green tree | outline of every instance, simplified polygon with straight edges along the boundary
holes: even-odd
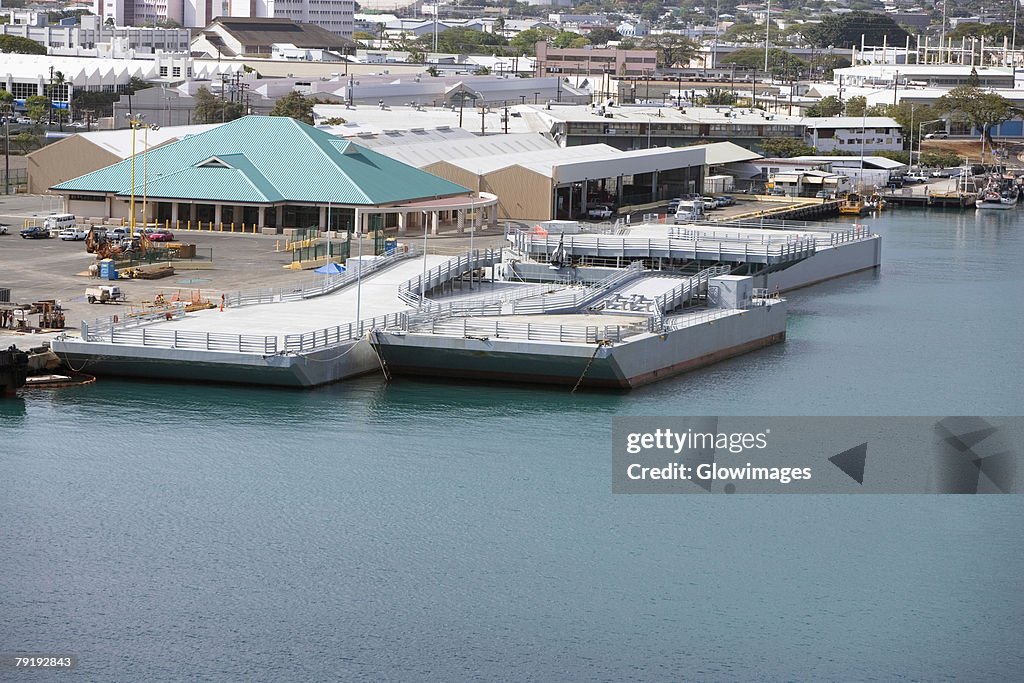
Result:
[[[47,120],[50,114],[52,104],[50,98],[40,95],[34,95],[26,98],[26,115],[31,118],[36,126],[41,125],[43,121]]]
[[[353,39],[367,48],[373,48],[373,44],[376,39],[374,35],[364,31],[357,31],[353,33]]]
[[[590,44],[590,40],[586,37],[577,33],[569,31],[561,31],[553,38],[552,45],[556,48],[581,48]]]
[[[676,34],[660,34],[645,36],[640,42],[640,47],[648,50],[652,49],[657,51],[657,66],[664,68],[671,68],[677,65],[686,66],[697,53],[699,46],[693,41],[683,36]]]
[[[845,47],[859,46],[862,34],[867,45],[882,45],[883,38],[887,38],[889,46],[903,44],[909,34],[890,17],[884,14],[862,11],[855,11],[842,14],[826,13],[820,24],[809,26],[802,33],[813,46],[821,48],[830,46]]]
[[[786,51],[778,48],[773,48],[768,51],[769,72],[775,77],[788,80],[799,76],[807,67],[807,63]],[[764,65],[765,51],[760,48],[743,48],[725,56],[722,60],[722,64],[735,64],[758,70],[763,69]]]
[[[934,168],[942,168],[959,166],[962,162],[961,158],[953,152],[945,151],[940,151],[936,152],[922,152],[919,162],[922,166]]]
[[[842,112],[843,105],[837,96],[828,96],[823,98],[816,103],[807,108],[806,115],[812,117],[830,117],[839,116]]]
[[[0,52],[11,53],[45,55],[47,51],[45,46],[38,42],[24,37],[8,35],[4,35],[0,37]]]
[[[766,138],[762,144],[762,148],[766,156],[773,157],[786,158],[797,156],[810,155],[816,152],[815,148],[808,145],[802,140],[797,138],[778,137],[774,138]]]
[[[32,132],[24,131],[12,137],[11,141],[14,146],[21,150],[22,154],[26,154],[42,146],[42,137]]]
[[[708,90],[706,94],[702,99],[702,103],[709,106],[722,105],[735,105],[737,98],[735,93],[719,88],[713,88]]]
[[[982,131],[982,138],[991,145],[992,141],[990,131],[991,127],[1024,114],[1022,110],[1004,97],[996,93],[989,92],[977,87],[965,85],[954,88],[938,99],[932,107],[937,114],[948,115],[951,119],[967,122],[972,128]]]
[[[615,29],[607,27],[598,27],[590,30],[587,36],[591,44],[598,45],[605,45],[611,41],[619,41],[622,37]]]
[[[244,113],[243,104],[231,102],[213,95],[204,85],[198,89],[194,97],[195,102],[194,106],[195,118],[198,123],[216,123],[234,120],[241,117]]]
[[[765,37],[765,28],[761,25],[746,23],[737,23],[732,25],[725,31],[721,34],[720,39],[723,42],[746,44],[763,44]]]
[[[306,97],[294,90],[277,100],[273,109],[270,113],[271,116],[277,116],[290,117],[313,126],[313,112],[314,100]]]
[[[845,115],[849,117],[860,117],[866,115],[867,99],[863,96],[854,96],[845,101]]]
[[[553,29],[546,27],[528,29],[519,33],[509,41],[509,45],[514,49],[516,55],[524,55],[535,56],[535,51],[536,43],[549,40],[559,33]]]
[[[488,54],[494,52],[493,48],[507,45],[508,41],[502,36],[459,27],[444,30],[437,35],[437,48],[439,52],[462,54]],[[416,44],[424,50],[433,50],[433,35],[425,35],[416,40]]]

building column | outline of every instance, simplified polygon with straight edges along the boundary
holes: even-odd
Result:
[[[214,223],[219,226],[222,222],[222,204],[218,203],[214,203]]]
[[[466,209],[457,209],[457,232],[462,235],[465,231],[465,225]]]
[[[175,201],[171,201],[171,223],[176,225],[179,219],[179,203]]]
[[[257,228],[261,233],[265,225],[265,216],[266,206],[258,206],[258,219]]]
[[[490,227],[494,227],[497,225],[498,213],[498,206],[495,202],[495,204],[491,205],[486,208],[487,214],[487,223]]]
[[[405,235],[407,232],[406,217],[406,213],[403,211],[398,213],[397,222],[398,220],[398,229],[397,231],[399,235]]]
[[[189,220],[194,227],[197,223],[197,218],[198,214],[197,211],[197,206],[195,203],[189,204]]]
[[[585,213],[587,211],[588,207],[587,199],[589,190],[589,180],[585,179],[582,185],[581,205],[580,210]]]
[[[319,206],[319,225],[320,229],[325,229],[327,222],[327,206]]]
[[[430,213],[431,219],[431,234],[437,235],[439,231],[440,211],[433,211]]]
[[[656,201],[657,199],[658,189],[659,171],[654,171],[652,175],[651,201]]]
[[[275,227],[281,230],[284,226],[284,205],[279,205],[275,207]]]
[[[621,207],[623,200],[623,176],[619,175],[616,179],[616,187],[617,205]]]

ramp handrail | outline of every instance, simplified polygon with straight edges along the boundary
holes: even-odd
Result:
[[[712,277],[729,274],[732,269],[727,266],[712,266],[699,272],[668,292],[655,298],[655,308],[661,314],[665,314],[681,305],[691,298],[694,294],[699,292],[701,287],[706,285]]]
[[[154,322],[178,319],[184,316],[187,302],[177,302],[173,305],[152,310],[142,314],[123,316],[112,316],[87,321],[83,320],[80,324],[81,338],[85,341],[109,341],[113,330],[122,330],[147,325]]]
[[[446,282],[453,280],[481,267],[491,266],[502,261],[502,254],[500,250],[487,249],[482,252],[478,250],[455,257],[429,270],[424,274],[411,278],[399,285],[398,296],[404,302],[413,306],[420,306],[422,297],[424,304],[429,301],[426,297],[426,293]]]
[[[579,309],[599,298],[606,293],[643,274],[645,270],[642,261],[634,261],[626,268],[614,273],[592,285],[573,291],[569,291],[551,296],[537,296],[538,301],[530,301],[526,299],[514,302],[512,311],[516,314],[527,314],[549,312],[557,310],[572,310]]]

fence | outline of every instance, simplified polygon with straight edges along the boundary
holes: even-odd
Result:
[[[416,321],[411,319],[406,327],[408,331],[447,335],[460,335],[464,338],[524,340],[572,343],[618,342],[629,336],[649,331],[647,321],[626,325],[590,326],[558,325],[525,323],[499,320],[483,320],[472,318],[457,319]]]
[[[403,326],[404,322],[403,314],[395,313],[298,334],[285,335],[283,347],[286,352],[304,352],[329,347],[359,339],[369,331],[375,329],[384,329]]]
[[[290,287],[244,290],[224,295],[225,306],[231,307],[299,300],[320,296],[337,290],[354,283],[360,278],[360,271],[348,271],[335,275],[326,275],[322,278]],[[379,258],[372,263],[361,267],[363,276],[391,266],[398,262],[416,256],[416,250],[411,248],[406,252],[399,252]]]

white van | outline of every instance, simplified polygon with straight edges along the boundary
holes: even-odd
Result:
[[[54,214],[49,216],[44,220],[43,227],[49,230],[51,237],[59,236],[64,229],[76,227],[76,217],[72,214]]]

